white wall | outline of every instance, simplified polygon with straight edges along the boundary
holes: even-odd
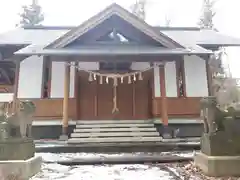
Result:
[[[186,90],[186,95],[189,97],[199,97],[208,96],[208,90],[207,77],[205,60],[201,59],[200,57],[194,56],[185,56],[184,59],[185,74]]]
[[[18,92],[18,98],[41,98],[42,87],[42,83],[43,65],[43,57],[34,56],[30,56],[32,57],[27,58],[21,62],[20,67],[19,77]]]
[[[160,97],[161,96],[160,85],[160,72],[159,67],[154,67],[153,72],[154,70],[154,96],[156,97]]]
[[[166,92],[166,96],[169,97],[177,97],[177,92],[176,75],[176,67],[175,62],[167,62],[165,65],[165,78]],[[154,89],[155,97],[161,97],[160,80],[160,76],[159,67],[155,67],[154,70]]]
[[[169,97],[178,97],[177,88],[176,70],[176,63],[174,62],[167,62],[165,65],[165,78],[166,92],[166,96]]]
[[[79,62],[79,68],[85,70],[99,70],[99,62]]]
[[[52,66],[51,81],[51,88],[50,97],[53,98],[63,98],[64,96],[64,82],[65,66],[64,62],[52,62]],[[71,66],[70,71],[70,92],[69,97],[72,98],[74,97],[74,93],[75,75],[75,67],[73,66]]]
[[[150,67],[150,64],[147,62],[133,62],[131,65],[131,69],[133,70],[137,70],[135,71],[140,70],[144,70]]]
[[[13,101],[13,93],[0,93],[0,102],[9,102]]]

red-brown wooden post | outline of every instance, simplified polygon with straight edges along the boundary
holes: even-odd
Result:
[[[20,65],[20,61],[18,58],[15,62],[15,76],[14,83],[13,98],[13,104],[12,111],[13,111],[12,113],[16,112],[17,106],[18,91],[19,79]]]
[[[168,126],[168,112],[166,92],[165,74],[165,70],[164,66],[160,66],[160,83],[161,99],[161,116],[162,122],[164,126]]]
[[[65,67],[65,71],[64,75],[65,73],[64,80],[64,92],[63,107],[63,111],[62,128],[62,135],[60,136],[60,140],[67,140],[68,138],[68,129],[69,113],[69,94],[70,86],[69,88],[70,82],[70,64],[69,66],[66,62]]]
[[[163,64],[161,67],[160,65],[160,83],[161,99],[161,116],[163,127],[163,137],[165,138],[169,138],[171,137],[171,133],[169,132],[168,123],[168,104],[166,95],[166,91],[165,74],[165,68]]]

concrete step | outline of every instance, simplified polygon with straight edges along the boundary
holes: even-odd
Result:
[[[132,138],[126,137],[118,137],[102,138],[96,137],[98,138],[70,138],[68,141],[69,144],[73,144],[90,143],[113,143],[130,142],[159,142],[163,139],[160,137],[130,137]]]
[[[156,128],[154,127],[145,128],[143,127],[144,128],[132,127],[127,127],[125,128],[96,128],[82,129],[80,128],[74,129],[74,133],[84,133],[101,132],[156,132]]]
[[[159,133],[155,131],[156,132],[111,132],[113,133],[105,132],[101,132],[85,133],[72,133],[71,136],[73,138],[96,137],[154,137],[159,136]]]
[[[93,120],[95,121],[90,120],[88,121],[77,121],[76,123],[77,125],[88,124],[92,124],[90,125],[95,124],[135,124],[135,123],[139,124],[143,123],[141,124],[146,124],[146,123],[148,124],[152,122],[152,120]]]
[[[154,127],[154,124],[138,124],[134,123],[136,124],[88,124],[76,125],[77,130],[79,128],[85,129],[86,128],[113,128],[128,127]]]

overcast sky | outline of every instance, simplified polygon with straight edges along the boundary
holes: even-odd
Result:
[[[38,0],[44,11],[45,17],[44,25],[78,25],[82,22],[95,14],[110,4],[114,2],[128,9],[135,0]],[[171,20],[171,26],[196,26],[200,15],[202,0],[148,0],[147,11],[147,22],[152,25],[164,25],[166,17]],[[240,0],[218,0],[218,1],[215,7],[217,14],[214,21],[217,29],[224,34],[240,38],[240,13],[239,9],[240,5]],[[31,3],[31,0],[0,0],[0,21],[1,23],[0,32],[8,31],[14,28],[19,21],[19,17],[18,13],[21,12],[21,6]],[[240,59],[238,53],[240,49],[232,48],[228,50],[228,59],[230,63],[230,67],[233,75],[240,78]]]

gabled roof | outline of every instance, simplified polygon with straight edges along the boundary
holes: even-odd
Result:
[[[46,48],[62,48],[69,44],[81,36],[85,33],[94,28],[105,21],[109,18],[115,15],[119,17],[125,21],[129,23],[137,29],[139,30],[156,41],[160,43],[164,46],[170,48],[185,48],[184,45],[180,44],[181,43],[175,41],[164,34],[160,32],[157,31],[142,20],[136,16],[126,10],[120,6],[114,3],[96,15],[86,21],[79,26],[75,28],[74,28],[67,33],[65,34],[61,37],[49,44]]]

